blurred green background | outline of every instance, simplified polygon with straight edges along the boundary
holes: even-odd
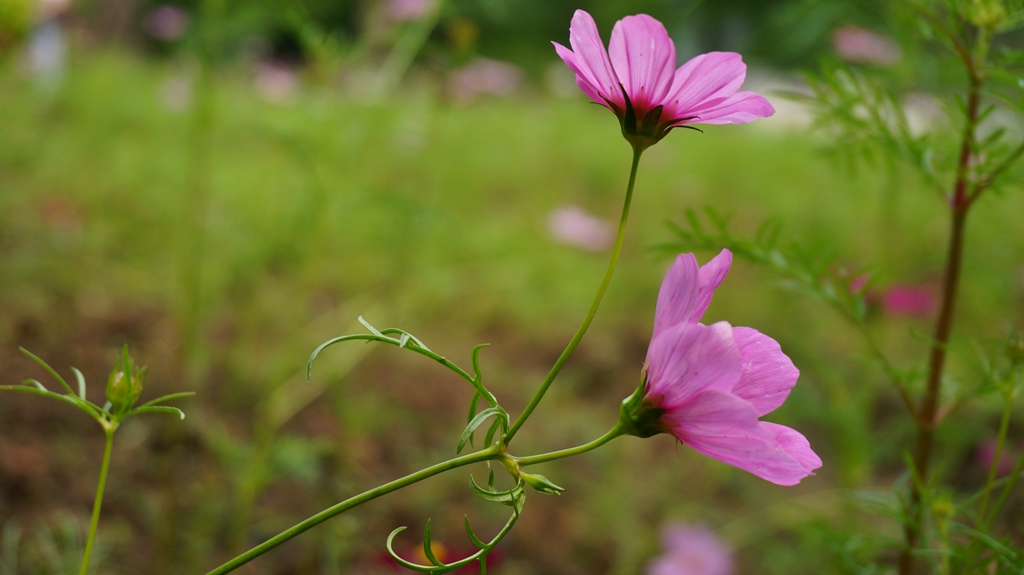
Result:
[[[656,246],[674,240],[665,221],[682,222],[685,209],[709,205],[733,216],[734,231],[751,235],[769,216],[780,219],[785,237],[840,254],[837,266],[873,266],[872,324],[903,366],[923,363],[931,314],[887,305],[886,289],[904,285],[934,299],[942,267],[946,220],[941,198],[900,167],[883,159],[853,164],[824,151],[827,138],[809,133],[810,111],[779,94],[801,88],[798,72],[837,57],[836,31],[846,25],[890,33],[879,2],[454,0],[409,18],[398,1],[197,1],[171,5],[135,0],[90,0],[41,8],[26,0],[0,1],[0,385],[46,378],[17,348],[22,345],[66,374],[71,364],[82,370],[98,398],[118,348],[126,343],[150,372],[145,398],[191,389],[184,422],[157,416],[133,418],[117,435],[95,573],[199,573],[344,497],[453,455],[470,396],[469,387],[426,359],[391,348],[334,346],[317,361],[311,386],[304,382],[305,359],[329,337],[363,330],[355,318],[406,329],[464,367],[474,344],[491,343],[481,354],[484,378],[513,415],[526,403],[584,315],[606,264],[606,243],[564,240],[555,215],[568,208],[592,214],[600,231],[617,217],[631,157],[613,116],[580,95],[549,42],[565,42],[573,9],[590,10],[606,38],[614,20],[642,10],[665,21],[683,58],[712,49],[740,50],[751,67],[748,86],[765,94],[780,112],[755,124],[676,132],[644,155],[622,263],[595,324],[514,446],[521,455],[589,442],[615,424],[619,401],[634,390],[648,344],[658,286],[672,258]],[[773,273],[737,260],[705,318],[754,327],[776,338],[803,373],[790,401],[767,419],[804,431],[826,465],[796,488],[778,487],[677,446],[667,437],[621,439],[594,453],[543,466],[542,472],[568,490],[559,498],[530,493],[524,517],[491,562],[497,574],[632,574],[660,551],[659,531],[669,521],[706,525],[736,550],[737,573],[852,573],[901,534],[885,513],[913,433],[898,396],[866,359],[865,347],[832,311],[786,290]],[[0,562],[4,575],[73,571],[92,499],[104,439],[95,424],[69,407],[11,393],[0,395]],[[452,558],[468,551],[461,516],[470,515],[479,534],[498,530],[505,513],[474,498],[458,470],[338,517],[253,563],[244,573],[391,573],[382,542],[400,524],[417,533],[428,517]],[[1024,321],[1024,198],[1009,194],[984,199],[972,219],[956,343],[987,346]],[[977,453],[996,433],[999,404],[980,402],[962,415],[940,458],[953,485],[976,486],[986,473]],[[916,91],[924,129],[950,131],[928,91],[947,101],[957,78],[940,65],[916,65],[905,56],[884,72]],[[954,376],[976,374],[969,352],[954,359]],[[415,534],[400,537],[399,549],[413,554]],[[1023,449],[1022,429],[1011,429],[1011,444]]]

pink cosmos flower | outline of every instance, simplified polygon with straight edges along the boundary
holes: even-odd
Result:
[[[593,101],[610,109],[618,116],[624,137],[635,147],[642,150],[657,142],[674,127],[687,127],[691,124],[740,124],[773,115],[775,111],[765,98],[752,92],[737,92],[745,79],[746,67],[738,53],[712,52],[694,57],[677,69],[675,46],[661,22],[645,14],[627,16],[614,25],[607,52],[592,17],[585,11],[577,10],[570,25],[570,49],[553,42],[558,55],[576,74],[577,84]]]
[[[728,250],[724,250],[701,268],[692,254],[681,254],[668,272],[660,290],[655,317],[654,333],[648,352],[644,377],[636,392],[623,403],[620,419],[629,433],[643,437],[666,432],[697,451],[779,485],[794,485],[823,464],[804,436],[790,428],[757,419],[779,407],[788,396],[800,373],[775,340],[747,327],[733,327],[725,321],[706,325],[698,323],[711,301],[713,293],[728,272],[732,256]]]
[[[882,294],[881,301],[884,310],[888,315],[927,318],[932,316],[937,306],[936,297],[933,290],[928,285],[902,285],[898,284],[890,287]]]
[[[558,208],[549,215],[548,223],[549,231],[554,239],[560,243],[574,246],[592,252],[600,252],[612,246],[615,236],[615,228],[610,222],[592,215],[579,206],[570,205]]]
[[[449,79],[449,91],[455,101],[462,104],[468,104],[481,95],[508,96],[516,91],[521,82],[522,74],[521,70],[513,64],[485,58],[475,58],[472,62],[454,72]]]
[[[663,542],[666,552],[649,563],[646,570],[647,575],[732,575],[734,566],[731,551],[727,545],[712,532],[703,527],[680,524],[669,524],[663,531]]]
[[[394,20],[403,22],[415,20],[427,14],[434,6],[435,2],[432,0],[390,0],[387,7],[389,16]]]
[[[835,31],[832,38],[833,45],[838,55],[847,61],[868,63],[880,66],[892,66],[898,63],[903,55],[898,45],[890,39],[863,28],[853,25],[845,25]]]

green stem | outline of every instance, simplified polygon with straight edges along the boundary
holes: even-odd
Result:
[[[940,422],[939,409],[947,349],[949,343],[962,266],[967,216],[973,201],[968,192],[970,181],[970,161],[975,147],[981,97],[984,78],[978,75],[974,61],[967,57],[965,64],[969,73],[969,88],[965,123],[953,192],[949,199],[951,211],[951,227],[943,285],[941,306],[931,347],[925,393],[920,405],[913,413],[917,429],[917,441],[912,470],[920,479],[920,485],[916,482],[912,484],[908,517],[904,527],[905,546],[900,552],[898,575],[914,575],[915,552],[920,545],[926,516],[923,507],[925,500],[924,490],[929,480],[931,460],[936,429]]]
[[[94,503],[90,525],[83,557],[80,570],[80,575],[86,575],[87,573],[99,520],[111,456],[114,432],[117,427],[110,427],[104,426],[106,438],[105,449],[96,493]]]
[[[536,455],[518,458],[516,460],[520,467],[537,464],[573,456],[587,452],[602,446],[625,433],[620,423],[600,437],[588,443],[575,447],[543,454]]]
[[[589,310],[582,324],[552,368],[536,393],[522,413],[513,424],[506,435],[505,444],[509,443],[535,409],[569,357],[577,346],[590,326],[609,284],[617,264],[622,245],[640,158],[643,150],[639,147],[634,147],[631,169],[617,234],[609,264],[606,272]]]
[[[995,518],[1003,508],[1009,496],[1013,491],[1024,469],[1024,454],[1022,454],[1010,475],[1008,481],[1004,487],[1002,492],[999,498],[992,508],[990,515],[984,526],[983,531],[987,532]]]
[[[211,571],[206,575],[219,575],[230,572],[315,526],[339,514],[366,502],[448,470],[475,463],[502,457],[501,445],[496,443],[487,449],[446,461],[421,470],[348,499],[320,512],[290,528]]]
[[[985,516],[992,491],[993,485],[998,473],[999,464],[1002,456],[1008,431],[1008,425],[1011,417],[1012,397],[1007,396],[1001,420],[996,449],[993,461],[990,468],[982,499],[979,508],[976,525],[978,529],[987,524]]]
[[[383,65],[376,87],[376,96],[391,96],[393,92],[427,41],[439,20],[443,3],[439,0],[431,12],[425,15],[418,20],[407,25],[398,39]]]

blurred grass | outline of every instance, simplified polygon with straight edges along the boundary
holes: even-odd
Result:
[[[485,378],[510,411],[522,407],[581,319],[606,264],[604,256],[553,243],[545,226],[550,210],[571,202],[613,221],[618,214],[630,156],[613,117],[597,106],[539,95],[453,107],[420,87],[384,103],[358,101],[312,85],[283,105],[260,100],[243,68],[216,70],[211,84],[209,133],[198,134],[193,110],[173,111],[163,104],[170,80],[197,89],[195,71],[185,62],[146,62],[117,51],[78,55],[60,91],[40,94],[13,64],[0,71],[0,371],[5,384],[40,375],[15,350],[21,344],[60,368],[79,366],[99,394],[114,352],[125,341],[152,370],[146,395],[195,388],[185,421],[135,420],[119,435],[101,536],[110,552],[101,572],[194,573],[341,498],[452,454],[470,393],[438,367],[391,349],[331,350],[313,372],[327,392],[285,422],[267,415],[268,402],[304,385],[300,374],[310,351],[325,339],[351,330],[359,313],[378,326],[405,327],[435,350],[465,365],[476,342],[493,343],[482,355]],[[897,396],[864,361],[862,344],[829,310],[779,289],[772,274],[737,261],[706,317],[754,327],[777,338],[804,374],[789,403],[769,419],[804,430],[826,466],[797,488],[778,488],[674,446],[668,439],[622,440],[595,454],[544,466],[543,472],[569,490],[559,499],[531,494],[522,524],[502,547],[501,573],[635,573],[657,550],[657,530],[668,519],[708,523],[739,549],[742,573],[845,573],[841,558],[866,553],[876,541],[854,532],[898,536],[896,525],[868,514],[848,497],[850,490],[891,485],[912,437]],[[622,265],[591,332],[518,440],[517,454],[565,447],[597,437],[615,421],[618,401],[634,389],[648,340],[657,290],[669,261],[650,248],[671,238],[663,221],[682,221],[684,208],[708,205],[734,216],[734,229],[751,233],[769,216],[781,219],[785,236],[838,251],[845,266],[874,264],[881,283],[938,283],[947,226],[940,199],[906,174],[880,166],[852,169],[821,152],[822,141],[768,121],[674,134],[644,155]],[[64,510],[83,518],[91,499],[100,434],[63,407],[0,395],[0,523],[11,518],[32,532]],[[476,504],[457,472],[331,522],[257,562],[250,572],[387,573],[378,553],[389,529],[434,517],[435,537],[460,550],[462,512],[481,518],[484,532],[503,521],[500,511]],[[982,345],[1024,321],[1023,199],[1017,191],[982,202],[971,223],[957,334],[979,334]],[[945,439],[944,461],[966,486],[981,479],[970,471],[977,442],[995,436],[996,411],[983,401]],[[923,360],[926,345],[908,332],[930,333],[929,322],[877,316],[874,324],[903,366]],[[199,327],[197,360],[186,345],[189,313]],[[193,159],[197,138],[208,138],[209,155],[198,168]],[[969,358],[957,358],[954,374],[976,375]]]

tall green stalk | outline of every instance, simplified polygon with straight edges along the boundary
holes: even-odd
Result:
[[[87,539],[80,570],[80,575],[86,575],[87,573],[97,530],[111,457],[113,440],[116,425],[112,426],[104,426],[106,439],[104,453],[93,508]]]
[[[506,446],[533,412],[558,374],[585,334],[595,316],[615,270],[622,246],[640,159],[643,149],[634,145],[631,169],[618,229],[611,258],[606,272],[584,321],[553,366],[538,390],[527,406],[510,428],[505,439]]]
[[[977,140],[976,133],[980,117],[980,100],[985,79],[980,69],[985,51],[983,46],[976,49],[981,58],[977,63],[970,52],[966,50],[961,54],[969,77],[969,89],[965,113],[966,117],[952,194],[949,198],[951,226],[943,284],[940,311],[931,345],[925,395],[913,414],[917,428],[917,439],[912,472],[916,478],[912,482],[909,514],[904,527],[906,545],[899,556],[899,575],[914,574],[915,552],[920,544],[926,515],[923,509],[936,429],[940,422],[939,413],[943,377],[961,274],[967,217],[971,206],[983,190],[981,186],[972,186],[970,167]]]

